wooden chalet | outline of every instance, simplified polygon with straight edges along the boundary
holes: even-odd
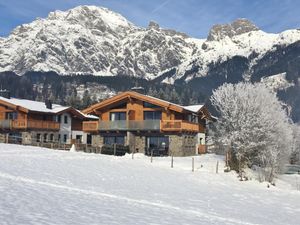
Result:
[[[77,141],[84,142],[87,138],[87,134],[82,131],[83,121],[91,118],[85,115],[79,111],[71,107],[67,107],[51,103],[51,101],[41,102],[22,99],[0,97],[0,130],[2,135],[7,134],[11,137],[17,139],[24,143],[29,144],[33,142],[54,142],[71,143],[72,139],[77,139]]]
[[[197,151],[198,147],[202,148],[205,144],[206,121],[213,119],[204,105],[182,106],[156,98],[132,91],[127,91],[91,106],[84,110],[83,113],[98,116],[99,121],[83,121],[83,131],[94,134],[92,140],[93,145],[100,146],[108,144],[113,144],[128,145],[131,151],[141,152],[148,154],[170,155],[170,154],[179,156],[188,155],[194,155]]]

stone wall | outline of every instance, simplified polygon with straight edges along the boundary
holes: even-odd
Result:
[[[169,155],[178,156],[188,156],[195,155],[196,151],[196,139],[195,135],[177,134],[179,135],[169,135]]]
[[[125,145],[128,145],[131,153],[132,152],[135,150],[135,136],[132,132],[128,131],[126,136],[125,137]]]
[[[29,145],[33,143],[36,143],[34,142],[33,141],[33,137],[32,139],[33,133],[34,132],[22,132],[22,144]]]
[[[141,153],[145,153],[146,140],[145,136],[136,136],[135,139],[135,148],[136,152]]]
[[[5,143],[6,142],[7,134],[5,133],[0,133],[0,143]]]
[[[50,143],[53,142],[59,142],[58,137],[58,132],[36,131],[32,131],[28,132],[22,132],[22,138],[23,144],[28,144],[40,142]],[[53,134],[53,141],[50,140],[50,135]],[[39,133],[40,135],[40,139],[38,142],[37,137]],[[44,135],[47,134],[47,139],[44,138]],[[62,138],[61,136],[60,142],[63,142]]]
[[[99,134],[95,135],[92,135],[92,146],[95,147],[102,147],[104,143],[104,139],[103,136],[102,136]]]

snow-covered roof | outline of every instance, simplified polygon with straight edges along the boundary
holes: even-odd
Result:
[[[168,101],[157,98],[152,96],[146,95],[148,97],[158,101],[164,102],[168,104],[170,104],[183,108],[188,111],[195,113],[197,113],[204,105],[201,104],[197,105],[182,106],[178,104],[173,103]]]
[[[191,105],[187,106],[183,106],[183,108],[187,110],[195,113],[199,112],[199,110],[205,105]]]
[[[70,107],[63,106],[56,104],[52,104],[52,109],[48,109],[46,106],[45,102],[42,102],[24,99],[12,98],[7,99],[9,98],[0,97],[0,100],[2,100],[17,106],[20,106],[27,109],[31,111],[34,111],[46,113],[58,113],[61,111],[68,109]]]
[[[68,109],[74,109],[74,110],[85,118],[90,119],[99,119],[98,117],[93,115],[89,115],[85,114],[78,110],[68,106],[63,106],[56,104],[52,104],[52,109],[48,109],[46,106],[45,102],[42,102],[24,99],[12,98],[7,99],[9,98],[1,97],[0,95],[0,100],[7,102],[11,104],[25,108],[31,111],[46,113],[52,113],[56,114]]]

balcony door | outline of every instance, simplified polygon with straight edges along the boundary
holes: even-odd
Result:
[[[169,144],[169,137],[165,136],[149,136],[151,137],[146,137],[146,154],[150,155],[153,150],[153,155],[166,155],[168,154]]]

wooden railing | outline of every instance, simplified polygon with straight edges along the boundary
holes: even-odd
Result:
[[[56,122],[52,121],[48,121],[34,120],[28,120],[27,123],[27,128],[34,129],[38,129],[55,130],[59,130],[60,128],[60,124]]]
[[[171,131],[180,132],[184,131],[197,132],[202,132],[203,129],[201,129],[200,125],[195,123],[192,123],[180,120],[162,120],[161,123],[161,131],[168,131],[173,132]]]
[[[27,121],[25,120],[12,120],[11,123],[11,128],[14,129],[26,129],[27,127]]]
[[[83,124],[83,131],[88,132],[95,132],[99,130],[99,121],[84,121]]]
[[[148,120],[140,121],[129,121],[123,120],[125,121],[83,121],[83,131],[88,132],[94,132],[112,130],[159,130],[165,132],[181,132],[185,131],[190,132],[204,132],[204,128],[198,124],[180,120],[172,120],[152,121]]]
[[[60,126],[60,124],[56,122],[52,121],[33,120],[32,120],[12,120],[11,125],[11,129],[34,129],[51,130],[59,130]]]

